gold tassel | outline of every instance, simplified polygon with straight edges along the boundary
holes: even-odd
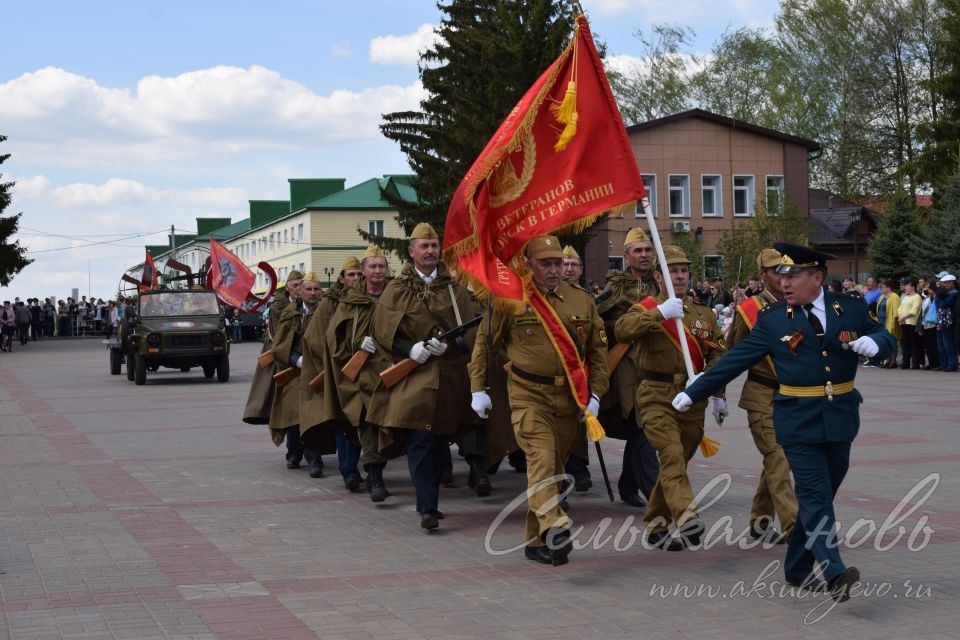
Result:
[[[704,457],[711,457],[719,451],[720,445],[720,441],[713,439],[706,435],[704,435],[701,440],[699,447],[700,451]]]
[[[598,419],[589,412],[585,410],[586,424],[586,432],[589,438],[593,442],[598,442],[606,436],[605,431]]]
[[[562,124],[569,124],[576,114],[576,81],[570,80],[563,99],[560,103],[551,104],[550,108],[558,122]]]
[[[577,127],[578,114],[574,111],[571,122],[567,123],[560,136],[555,144],[554,149],[557,152],[563,151],[568,145],[571,139],[576,135]]]

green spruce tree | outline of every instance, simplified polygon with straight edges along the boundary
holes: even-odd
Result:
[[[943,189],[936,205],[928,212],[927,219],[911,242],[911,250],[908,264],[910,275],[921,276],[930,276],[944,270],[957,274],[960,270],[960,172],[945,181]]]
[[[919,227],[915,207],[906,193],[900,192],[893,197],[879,226],[872,235],[867,248],[867,253],[871,262],[873,275],[881,279],[896,278],[911,274],[911,252],[918,235]]]
[[[568,2],[559,0],[445,0],[437,4],[444,17],[437,31],[441,39],[436,46],[423,54],[419,66],[420,76],[427,94],[419,110],[384,114],[381,131],[389,139],[398,143],[416,177],[412,184],[419,198],[419,203],[387,198],[397,207],[400,226],[408,234],[417,223],[428,222],[442,235],[449,203],[457,186],[498,126],[531,85],[562,51],[572,32],[573,21]],[[402,239],[371,238],[361,231],[365,238],[404,255]]]
[[[19,241],[9,242],[10,238],[17,232],[21,213],[10,216],[2,216],[3,212],[11,203],[12,199],[11,192],[14,182],[2,182],[2,174],[0,174],[0,286],[6,287],[15,275],[33,261],[25,257],[26,249],[20,246]],[[0,166],[10,157],[10,154],[0,154]],[[0,144],[6,140],[6,136],[0,135]]]

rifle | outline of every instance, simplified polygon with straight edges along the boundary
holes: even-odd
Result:
[[[393,387],[408,375],[421,364],[410,358],[405,358],[380,373],[380,377],[384,384],[388,389]],[[480,322],[483,316],[479,315],[472,319],[453,329],[435,336],[437,340],[455,339],[461,337],[466,331]],[[425,344],[430,338],[423,341]]]
[[[612,347],[608,352],[608,373],[612,374],[622,359],[626,354],[632,343],[623,342],[619,342]]]
[[[278,372],[273,375],[273,378],[278,388],[281,387],[296,377],[300,375],[300,369],[292,366]]]
[[[319,393],[323,390],[325,373],[323,370],[307,383],[314,391]]]
[[[343,375],[351,381],[355,381],[361,370],[365,364],[368,358],[371,354],[367,351],[360,349],[354,353],[354,354],[340,370]]]
[[[270,366],[274,361],[272,350],[273,349],[269,349],[259,355],[257,359],[259,367],[266,368]]]

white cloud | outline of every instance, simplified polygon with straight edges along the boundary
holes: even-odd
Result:
[[[237,188],[208,188],[181,190],[158,189],[149,187],[138,181],[126,179],[111,178],[101,185],[76,183],[53,189],[51,193],[53,201],[60,207],[101,207],[122,204],[137,204],[158,203],[185,204],[207,206],[229,206],[245,202],[250,197],[245,189]]]
[[[616,15],[628,12],[636,8],[635,2],[631,0],[593,0],[589,4],[588,8],[584,8],[590,11],[595,11],[601,15]]]
[[[331,45],[330,50],[333,56],[339,58],[350,58],[353,54],[351,47],[347,44],[335,43]]]
[[[244,151],[268,148],[307,149],[330,143],[362,142],[380,139],[379,125],[382,113],[417,108],[424,94],[420,81],[405,86],[383,85],[355,91],[337,90],[323,97],[263,66],[244,68],[221,66],[190,72],[172,77],[146,76],[138,82],[135,91],[104,87],[95,81],[58,68],[47,67],[0,84],[0,122],[17,135],[19,160],[67,165],[133,163],[140,165],[161,165],[191,159],[233,156]]]
[[[641,72],[648,73],[650,68],[650,59],[631,55],[611,55],[606,57],[604,61],[606,68],[628,76]],[[703,69],[712,57],[712,54],[676,54],[684,63],[688,73],[695,73]]]
[[[404,35],[393,35],[379,36],[372,39],[369,44],[369,58],[371,62],[388,65],[416,66],[422,52],[433,47],[440,39],[436,33],[434,25],[427,23],[420,26],[415,33]]]

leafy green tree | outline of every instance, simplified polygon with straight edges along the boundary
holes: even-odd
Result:
[[[801,215],[792,201],[787,200],[780,215],[773,215],[767,212],[765,207],[759,205],[754,216],[735,222],[733,227],[722,231],[717,244],[718,252],[724,256],[725,279],[732,285],[737,277],[737,266],[741,265],[739,280],[743,282],[752,275],[757,275],[756,259],[762,249],[771,246],[774,242],[783,241],[806,245],[809,235],[809,224],[805,216]]]
[[[919,231],[913,239],[909,240],[908,267],[911,275],[931,275],[946,269],[954,274],[960,272],[960,172],[946,180],[937,204],[927,214],[926,218],[919,226]]]
[[[691,286],[703,280],[704,268],[702,252],[699,244],[696,240],[694,234],[687,231],[673,231],[669,243],[676,245],[682,249],[691,263],[689,268],[690,272],[690,280]],[[664,237],[664,242],[667,242]]]
[[[892,199],[880,224],[871,236],[867,249],[872,267],[872,273],[879,278],[899,278],[912,273],[910,266],[912,249],[918,236],[919,228],[916,210],[909,195],[901,191]]]
[[[641,64],[629,70],[616,70],[607,65],[607,74],[624,121],[628,125],[647,121],[682,111],[688,108],[690,95],[690,80],[693,68],[698,64],[698,58],[688,52],[696,33],[686,26],[671,24],[653,24],[648,33],[639,28],[634,31],[634,36],[639,40]]]
[[[391,198],[398,211],[398,221],[407,234],[417,223],[428,222],[442,235],[449,203],[457,186],[498,126],[531,85],[562,51],[572,32],[573,22],[569,3],[558,0],[445,0],[436,4],[444,16],[437,30],[439,42],[422,55],[419,65],[420,77],[427,95],[421,102],[420,110],[388,113],[383,116],[382,134],[399,144],[415,176],[412,184],[419,198],[418,204]],[[403,240],[371,237],[361,231],[362,235],[386,248],[405,253]]]
[[[19,241],[9,242],[10,238],[17,232],[22,213],[18,213],[11,216],[0,216],[0,286],[8,286],[13,277],[33,261],[25,257],[26,249],[20,246]],[[2,182],[2,174],[0,174],[0,215],[11,203],[12,199],[11,192],[14,182]],[[0,154],[0,164],[2,164],[9,158],[11,154]],[[6,140],[6,136],[0,135],[0,144]]]

